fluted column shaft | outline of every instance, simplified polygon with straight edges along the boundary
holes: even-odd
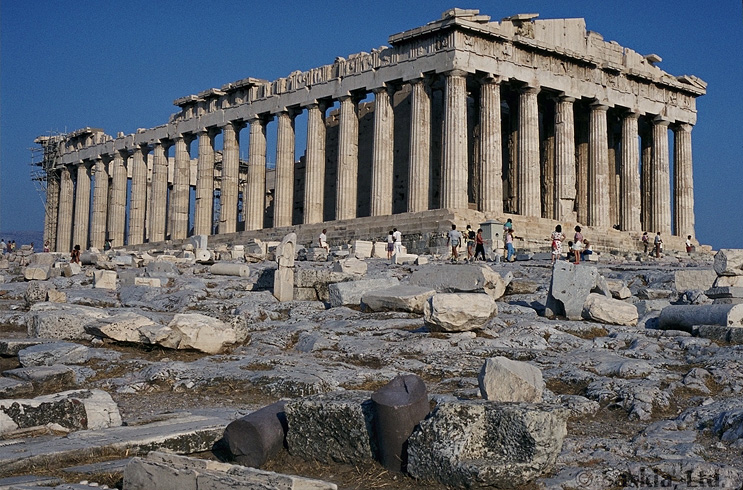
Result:
[[[412,82],[410,127],[409,168],[409,175],[408,212],[417,212],[429,209],[430,177],[431,113],[431,103],[430,88],[424,79],[418,79]]]
[[[46,198],[45,217],[44,242],[49,242],[51,251],[55,251],[57,244],[57,229],[60,187],[59,174],[52,170],[47,173],[47,185]]]
[[[128,245],[134,245],[144,243],[145,220],[147,201],[147,168],[141,147],[137,146],[133,150],[132,158],[131,162],[132,166],[131,172],[132,178],[130,204]]]
[[[227,123],[223,128],[223,152],[222,173],[220,195],[220,215],[219,234],[232,233],[236,232],[237,218],[239,171],[239,126],[234,123]]]
[[[125,155],[120,151],[115,151],[111,169],[112,179],[112,183],[109,206],[108,222],[109,236],[114,246],[124,246],[124,234],[126,214],[127,170],[125,166]]]
[[[693,190],[691,124],[681,123],[674,128],[674,200],[675,234],[684,237],[688,235],[695,236],[694,196]]]
[[[342,96],[340,100],[340,112],[338,148],[337,194],[335,215],[337,219],[352,219],[356,217],[357,204],[358,158],[358,118],[355,101],[349,96]]]
[[[197,176],[195,194],[194,227],[194,235],[212,235],[212,230],[214,185],[214,164],[215,160],[214,139],[214,135],[213,131],[205,129],[198,132],[198,155]]]
[[[307,123],[307,139],[304,198],[304,224],[319,223],[323,221],[324,182],[325,174],[325,158],[326,130],[322,110],[318,104],[313,104],[307,107],[308,114]]]
[[[73,243],[80,245],[83,250],[88,248],[89,223],[90,211],[91,174],[89,165],[84,163],[77,164],[77,174],[75,196],[74,231],[73,236]]]
[[[480,154],[481,158],[480,173],[480,199],[479,208],[481,212],[501,215],[503,211],[502,151],[501,122],[501,109],[500,86],[499,80],[490,77],[484,79],[481,86],[480,101]]]
[[[394,158],[394,116],[389,89],[385,87],[374,89],[375,96],[372,159],[371,206],[371,216],[377,216],[392,215],[393,206],[393,180],[394,174],[393,170]]]
[[[154,145],[153,152],[153,172],[151,188],[151,205],[152,215],[150,221],[150,231],[151,235],[150,240],[154,242],[165,241],[167,208],[168,166],[165,144],[158,142]]]
[[[286,227],[292,225],[294,193],[295,134],[294,121],[293,115],[287,111],[283,111],[277,114],[277,133],[274,211],[274,227]]]
[[[608,147],[607,124],[606,116],[608,107],[600,104],[593,104],[590,111],[589,122],[589,154],[588,177],[588,225],[600,228],[610,228],[609,188],[608,173]]]
[[[641,231],[640,213],[641,209],[639,165],[639,149],[638,114],[630,112],[624,115],[622,122],[621,156],[620,163],[620,228],[625,231]]]
[[[443,152],[442,173],[442,196],[441,207],[445,209],[468,209],[468,167],[467,134],[466,72],[453,71],[446,74],[446,82],[444,106]]]
[[[519,214],[526,216],[541,217],[541,203],[539,135],[539,120],[537,95],[540,89],[528,87],[520,91],[518,107],[518,177],[517,206]]]
[[[668,131],[669,121],[656,118],[653,122],[652,130],[653,134],[651,169],[651,217],[651,229],[656,232],[660,231],[663,235],[671,233],[670,173]]]
[[[263,220],[265,208],[266,186],[266,128],[264,118],[252,118],[250,122],[249,158],[247,176],[246,195],[243,199],[243,206],[245,210],[245,230],[255,230],[263,228]]]
[[[190,155],[189,148],[191,140],[191,135],[178,135],[175,140],[175,162],[173,182],[170,198],[171,205],[171,222],[172,228],[170,233],[171,239],[182,239],[188,237],[189,225],[190,177]]]
[[[106,226],[108,206],[108,193],[109,179],[105,161],[101,158],[98,158],[95,163],[93,198],[93,206],[91,227],[90,242],[91,247],[102,249],[105,243],[106,233]]]
[[[69,168],[63,165],[60,172],[60,182],[59,203],[57,225],[57,251],[65,253],[71,249],[72,221],[74,192],[74,188]]]
[[[570,97],[561,97],[556,101],[555,112],[555,218],[559,221],[576,221],[575,209],[576,187],[576,167],[574,105],[575,98]]]

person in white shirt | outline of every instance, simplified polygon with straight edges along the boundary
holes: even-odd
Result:
[[[451,260],[455,263],[458,259],[458,248],[460,244],[462,235],[457,229],[456,231],[456,225],[452,223],[452,229],[448,232],[447,241],[447,245],[451,246]]]
[[[326,237],[327,230],[325,229],[324,228],[319,236],[319,243],[320,247],[325,249],[328,253],[329,251],[329,247],[327,243],[327,235]]]
[[[400,231],[399,231],[395,228],[393,228],[394,255],[402,254],[402,250],[401,239],[402,235]]]

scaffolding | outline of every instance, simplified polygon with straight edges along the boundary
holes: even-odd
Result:
[[[53,249],[56,242],[56,213],[59,195],[59,174],[53,171],[60,155],[60,145],[67,135],[59,132],[51,131],[46,135],[38,136],[34,141],[38,146],[30,148],[31,154],[31,179],[45,210],[44,233],[44,242],[50,242]]]

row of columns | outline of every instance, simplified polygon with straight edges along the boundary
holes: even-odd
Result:
[[[294,192],[295,140],[294,120],[300,108],[288,108],[270,116],[261,114],[247,121],[230,121],[220,128],[209,128],[152,144],[152,179],[148,196],[146,153],[150,148],[140,146],[76,166],[76,193],[69,167],[61,168],[58,195],[57,250],[69,249],[71,243],[101,247],[107,235],[116,245],[165,240],[167,227],[172,239],[186,238],[189,232],[190,174],[190,144],[198,138],[198,156],[193,233],[211,235],[215,184],[215,137],[221,128],[223,140],[220,198],[219,234],[236,232],[240,168],[240,129],[249,126],[247,182],[244,189],[244,221],[246,230],[262,229],[266,186],[266,123],[275,116],[277,120],[276,173],[274,197],[274,227],[292,226]],[[515,212],[522,215],[580,221],[600,229],[612,226],[610,214],[610,169],[607,127],[608,106],[597,101],[589,106],[587,152],[576,147],[575,97],[556,96],[554,114],[554,139],[549,169],[554,178],[553,202],[542,210],[543,171],[540,150],[539,87],[525,86],[519,90],[516,108],[516,148],[508,178],[515,193]],[[638,114],[628,110],[622,117],[620,169],[620,228],[629,231],[651,230],[671,233],[670,169],[667,120],[656,118],[652,125],[652,143],[639,150]],[[467,73],[456,70],[444,74],[440,207],[465,210],[469,205]],[[499,217],[504,211],[501,81],[495,75],[480,78],[479,121],[478,210]],[[429,208],[432,119],[432,97],[430,83],[424,78],[411,80],[407,210],[415,213]],[[376,87],[373,133],[370,212],[373,217],[393,214],[394,115],[392,87]],[[340,97],[337,178],[336,219],[355,219],[358,199],[359,132],[358,97],[348,93]],[[304,107],[307,112],[306,165],[304,179],[304,224],[323,221],[326,144],[325,102],[312,101]],[[694,233],[690,124],[674,124],[674,210],[676,234]],[[175,145],[173,184],[168,194],[168,147]],[[128,237],[124,237],[127,206],[127,165],[131,166]],[[91,167],[94,171],[92,222],[88,228]]]

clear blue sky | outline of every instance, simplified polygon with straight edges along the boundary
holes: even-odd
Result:
[[[335,58],[385,45],[389,35],[435,20],[450,7],[475,8],[496,20],[519,13],[539,13],[541,18],[585,17],[587,28],[643,54],[656,53],[663,58],[660,68],[674,75],[693,74],[708,82],[708,94],[697,99],[698,121],[692,133],[697,233],[699,240],[716,248],[743,248],[743,39],[742,0],[662,0],[609,2],[593,0],[496,1],[474,0],[377,1],[371,2],[337,1],[208,2],[191,0],[76,1],[3,0],[0,7],[0,230],[42,230],[44,206],[29,178],[30,148],[35,137],[50,131],[70,131],[87,126],[103,128],[108,135],[161,125],[176,111],[173,99],[250,76],[269,80],[332,62]]]

